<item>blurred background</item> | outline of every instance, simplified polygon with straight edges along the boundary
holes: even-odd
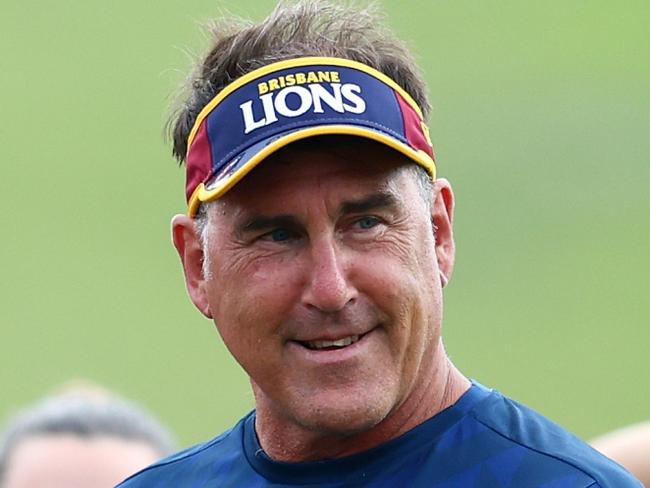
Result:
[[[452,181],[456,194],[457,268],[446,294],[445,337],[452,359],[467,374],[526,403],[585,438],[650,417],[649,298],[650,255],[650,69],[649,2],[642,0],[551,0],[544,2],[513,0],[382,0],[392,27],[411,44],[426,74],[434,107],[431,128],[441,174]],[[202,318],[187,299],[180,267],[168,236],[171,215],[184,211],[184,172],[173,161],[163,135],[169,105],[195,54],[207,46],[199,25],[224,10],[258,20],[274,6],[273,0],[57,1],[3,0],[0,6],[0,223],[0,421],[24,404],[70,378],[90,378],[144,403],[176,432],[182,446],[215,436],[253,406],[247,379],[227,353],[212,323]]]

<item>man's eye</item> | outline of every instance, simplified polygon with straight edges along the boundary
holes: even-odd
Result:
[[[360,219],[356,222],[358,226],[362,229],[370,229],[374,227],[378,224],[380,223],[380,221],[377,217],[364,217]]]
[[[275,242],[282,242],[286,241],[290,239],[294,236],[294,233],[286,229],[280,229],[276,229],[268,233],[263,236],[266,240],[269,240]]]

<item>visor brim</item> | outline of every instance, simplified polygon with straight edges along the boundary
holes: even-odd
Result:
[[[315,127],[302,128],[275,135],[255,144],[233,158],[220,173],[206,182],[199,185],[193,193],[188,202],[188,215],[194,218],[201,203],[212,201],[222,196],[259,164],[274,153],[292,143],[300,140],[323,135],[349,135],[369,139],[383,144],[403,154],[416,163],[425,168],[435,181],[436,175],[435,163],[432,158],[422,150],[416,150],[393,136],[372,128],[352,125],[320,125]]]

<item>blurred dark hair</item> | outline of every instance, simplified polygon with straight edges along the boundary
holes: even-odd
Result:
[[[22,410],[9,420],[0,438],[0,485],[1,487],[10,461],[11,454],[21,442],[29,438],[60,435],[71,435],[86,439],[101,437],[109,437],[142,442],[150,446],[163,457],[174,451],[175,445],[169,432],[147,412],[137,405],[96,386],[88,387],[68,389],[59,394],[47,397],[39,402]]]

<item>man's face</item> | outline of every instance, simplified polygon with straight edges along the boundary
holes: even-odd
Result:
[[[61,488],[103,488],[113,486],[129,476],[157,460],[161,456],[152,447],[142,442],[106,437],[83,439],[73,435],[60,434],[34,437],[21,441],[10,455],[3,486],[7,488],[31,488],[38,487]]]
[[[431,377],[439,338],[442,308],[441,280],[432,227],[432,213],[415,176],[402,156],[377,144],[361,143],[335,150],[287,149],[263,163],[212,206],[207,234],[206,279],[199,285],[203,312],[212,316],[225,344],[252,379],[258,409],[281,421],[312,431],[341,434],[364,431],[379,423],[411,396],[426,388]]]

